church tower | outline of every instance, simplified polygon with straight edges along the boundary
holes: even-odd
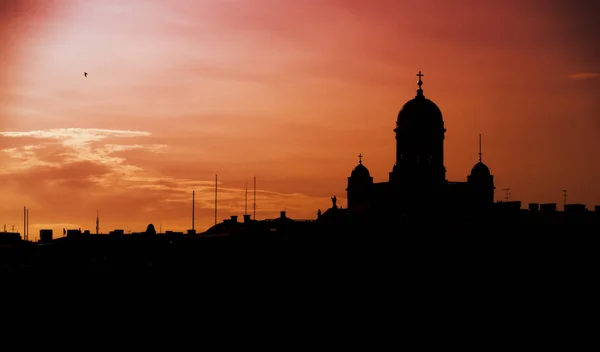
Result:
[[[353,170],[350,177],[348,177],[347,197],[348,205],[348,211],[353,215],[364,215],[370,210],[373,199],[372,197],[373,187],[373,178],[370,174],[368,169],[362,164],[362,154],[359,154],[359,163]]]
[[[446,131],[441,111],[435,103],[425,97],[422,88],[422,80],[423,74],[419,70],[418,77],[418,87],[416,97],[405,104],[399,112],[395,129],[396,147],[396,161],[390,176],[390,181],[395,189],[421,193],[439,190],[446,186],[446,170],[444,164],[444,140]]]
[[[470,199],[470,204],[476,209],[483,209],[493,204],[494,200],[494,192],[495,188],[494,183],[494,178],[489,169],[482,161],[482,154],[481,135],[479,135],[479,156],[478,163],[474,165],[469,176],[467,178],[467,183],[469,187]]]

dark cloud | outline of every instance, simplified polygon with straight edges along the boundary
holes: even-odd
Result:
[[[31,39],[31,35],[40,29],[45,25],[47,19],[52,17],[66,5],[66,1],[50,0],[2,0],[0,3],[0,53],[1,63],[4,67],[0,71],[0,87],[3,87],[10,75],[10,67],[19,56],[18,56],[23,45],[27,43],[24,39]]]
[[[596,0],[548,0],[550,1],[536,1],[538,13],[551,16],[554,23],[554,30],[552,34],[556,37],[557,45],[577,59],[580,66],[573,69],[596,72],[600,69],[600,62],[597,57],[600,57],[600,41],[597,34],[600,33],[600,21],[597,20],[600,16],[600,2]]]
[[[94,183],[91,178],[106,175],[112,171],[109,167],[88,161],[82,161],[56,166],[41,166],[29,168],[25,171],[1,176],[5,178],[16,180],[20,186],[20,191],[26,194],[40,194],[44,193],[52,195],[60,194],[61,192],[69,190],[71,186],[84,187],[92,187]]]
[[[600,73],[582,72],[584,73],[577,73],[569,75],[568,78],[577,80],[594,79],[599,79],[600,77]]]

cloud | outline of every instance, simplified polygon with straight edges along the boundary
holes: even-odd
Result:
[[[5,173],[41,166],[60,167],[65,164],[83,162],[91,162],[121,170],[125,173],[129,173],[139,169],[135,166],[125,163],[125,159],[114,154],[120,152],[138,149],[145,149],[151,152],[158,152],[167,146],[163,145],[144,145],[140,144],[126,145],[108,143],[97,147],[97,143],[110,138],[129,138],[150,136],[149,132],[140,131],[70,128],[58,129],[40,130],[21,132],[17,131],[9,132],[0,132],[0,136],[27,140],[28,144],[15,147],[5,148],[1,150],[19,162],[4,170]]]
[[[11,168],[4,169],[4,173],[16,170],[28,169],[33,167],[48,166],[52,166],[56,164],[55,162],[40,159],[37,154],[39,150],[44,148],[44,146],[36,145],[27,145],[20,147],[7,148],[0,150],[5,153],[8,157],[18,161],[19,163]]]
[[[86,176],[93,178],[111,176],[106,180],[96,179],[101,184],[114,186],[114,182],[136,189],[168,190],[179,192],[186,191],[194,188],[200,191],[206,189],[212,192],[213,181],[200,181],[174,174],[166,170],[157,174],[172,174],[167,177],[161,177],[153,173],[144,172],[144,167],[132,163],[143,152],[153,154],[161,153],[169,147],[165,144],[149,144],[137,143],[133,144],[105,143],[120,138],[146,137],[150,136],[150,132],[119,130],[71,128],[60,129],[25,131],[0,132],[0,136],[5,142],[6,147],[0,150],[4,156],[10,157],[14,163],[0,173],[11,174],[22,172],[36,173],[40,176],[53,178],[47,174],[51,169],[55,173],[59,174],[73,164],[90,166],[97,165],[112,171],[112,173],[101,172]],[[170,167],[175,165],[167,161],[174,157],[170,155],[164,163]],[[187,165],[197,172],[204,167]],[[222,193],[230,192],[229,188],[221,188]],[[6,139],[14,139],[15,143],[11,143]]]
[[[592,79],[596,79],[600,78],[600,73],[585,72],[583,73],[577,73],[569,75],[568,74],[568,78],[578,80]]]
[[[110,136],[123,137],[150,136],[150,132],[138,131],[117,130],[101,129],[66,128],[60,129],[38,130],[23,132],[0,132],[0,135],[8,137],[31,137],[45,139],[71,139],[84,142],[103,139]]]
[[[101,211],[104,231],[124,225],[142,230],[150,222],[160,222],[167,228],[182,228],[189,220],[192,192],[195,191],[196,226],[201,230],[210,226],[214,217],[214,170],[223,170],[212,163],[182,163],[180,157],[188,152],[167,147],[180,141],[153,139],[148,144],[150,132],[138,131],[69,128],[48,130],[1,132],[0,138],[3,142],[0,157],[6,167],[0,170],[0,185],[31,208],[40,224],[46,224],[60,233],[61,227],[55,224],[73,222],[73,220],[88,219],[81,224],[82,228],[93,228],[96,209]],[[292,218],[315,217],[317,207],[324,208],[330,204],[329,198],[300,178],[287,179],[295,186],[274,183],[270,185],[259,173],[259,187],[256,191],[257,218],[275,218],[284,207]],[[218,180],[218,219],[227,218],[231,215],[241,215],[246,208],[253,212],[254,189],[246,190],[245,185],[252,187],[251,178],[241,179],[240,174],[252,175],[256,165],[239,165],[239,173],[229,170],[230,176]],[[131,144],[122,143],[127,138]]]
[[[76,229],[81,227],[82,226],[78,224],[68,223],[37,223],[35,224],[30,224],[30,231],[32,227],[33,227],[41,229],[49,229],[57,227],[62,227],[66,229]],[[60,234],[53,234],[55,238],[58,235],[62,235],[62,233]]]
[[[162,201],[168,203],[177,203],[186,207],[190,203],[192,189],[196,194],[197,207],[211,209],[214,205],[214,195],[215,185],[214,181],[183,179],[172,177],[141,177],[137,176],[123,178],[129,184],[128,189],[143,192],[154,192],[163,194]],[[300,211],[305,210],[304,206],[318,198],[326,198],[293,192],[279,192],[262,189],[256,189],[256,202],[261,204],[261,209],[273,212],[279,211],[279,204],[289,203],[289,207]],[[217,192],[219,209],[228,212],[236,212],[243,208],[247,191],[249,203],[253,203],[254,190],[241,187],[234,187],[219,181],[217,185]]]
[[[15,178],[20,186],[20,192],[32,194],[43,194],[51,199],[53,203],[57,203],[61,202],[60,195],[66,190],[71,191],[85,189],[95,187],[95,178],[110,174],[112,170],[107,166],[87,161],[82,161],[58,166],[52,165],[44,165],[33,168],[17,174],[9,175]]]

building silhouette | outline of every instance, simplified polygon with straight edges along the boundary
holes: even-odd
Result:
[[[443,227],[446,233],[463,233],[488,229],[507,229],[511,231],[524,225],[563,225],[565,230],[579,224],[587,225],[600,223],[600,205],[596,205],[593,210],[588,210],[584,204],[567,204],[565,195],[562,212],[558,211],[556,203],[531,203],[524,209],[520,200],[510,200],[509,188],[504,189],[506,195],[502,201],[495,201],[494,177],[489,168],[482,160],[482,140],[479,134],[479,148],[477,161],[464,181],[451,181],[446,178],[446,168],[444,162],[444,143],[446,132],[442,111],[432,100],[426,98],[422,87],[424,75],[419,70],[416,95],[400,108],[394,130],[396,145],[395,161],[386,181],[376,183],[363,161],[363,154],[358,154],[358,163],[352,170],[347,180],[347,207],[338,204],[336,195],[331,196],[331,207],[322,211],[318,208],[315,219],[296,219],[283,210],[278,218],[258,220],[247,212],[247,186],[243,219],[239,222],[237,214],[217,224],[217,191],[215,174],[215,225],[202,232],[196,232],[194,225],[194,192],[192,192],[192,228],[187,233],[171,231],[157,231],[151,223],[144,232],[125,233],[124,229],[114,229],[106,234],[118,241],[125,237],[132,239],[162,239],[173,240],[227,235],[270,234],[296,233],[305,236],[318,233],[345,233],[359,231],[389,233],[399,233],[411,228],[404,225],[420,225],[419,232],[428,226]],[[72,229],[63,229],[63,238],[53,238],[52,230],[42,229],[40,233],[40,242],[61,242],[65,239],[92,238],[90,230]],[[2,242],[28,240],[25,234],[5,232],[0,234]],[[104,237],[99,231],[99,217],[97,212],[95,235]],[[26,228],[28,215],[24,212],[24,224]],[[256,198],[256,176],[254,182],[254,197]],[[253,204],[256,210],[256,199]]]
[[[24,213],[24,233],[0,231],[0,270],[69,270],[73,271],[170,270],[203,270],[242,261],[247,267],[261,262],[296,265],[315,261],[320,255],[324,263],[333,262],[358,263],[361,270],[370,264],[378,273],[383,268],[393,268],[396,263],[382,264],[382,258],[396,258],[401,248],[422,248],[429,254],[433,249],[437,259],[446,264],[464,255],[472,255],[484,247],[484,254],[504,260],[507,252],[526,248],[523,253],[540,253],[539,247],[549,244],[539,240],[538,233],[547,236],[551,233],[575,235],[600,233],[600,204],[590,210],[583,204],[566,204],[566,190],[562,211],[558,211],[556,203],[530,203],[524,210],[520,201],[510,200],[508,187],[503,201],[495,201],[494,177],[482,160],[481,134],[479,138],[479,157],[464,181],[447,181],[444,160],[444,142],[446,130],[441,110],[434,102],[424,97],[422,75],[419,70],[416,96],[404,104],[398,114],[394,130],[396,141],[396,157],[387,182],[375,182],[363,160],[362,154],[358,154],[358,162],[347,179],[347,207],[340,205],[335,194],[331,198],[331,207],[322,212],[319,208],[314,219],[297,219],[282,209],[278,218],[259,220],[247,213],[246,205],[242,220],[235,214],[217,224],[215,181],[215,225],[200,234],[194,228],[194,192],[192,192],[192,229],[185,233],[181,232],[156,230],[153,224],[149,224],[144,232],[125,233],[124,229],[115,229],[105,234],[99,233],[99,218],[97,213],[95,231],[76,229],[63,229],[63,237],[53,238],[52,229],[41,229],[39,243],[34,244],[27,239],[28,211]],[[431,234],[437,242],[429,242],[424,246]],[[477,264],[486,258],[476,256]],[[591,255],[596,246],[588,246]],[[413,254],[416,261],[421,254]],[[411,254],[404,250],[403,257]]]
[[[352,170],[347,187],[348,215],[353,218],[362,218],[372,220],[378,217],[392,217],[400,214],[416,212],[436,213],[442,211],[462,212],[488,209],[494,202],[494,178],[489,169],[482,161],[481,144],[480,140],[479,160],[473,167],[465,182],[447,181],[444,162],[444,142],[446,130],[441,110],[434,102],[425,97],[422,87],[422,74],[419,70],[417,95],[403,105],[397,117],[396,126],[394,130],[396,142],[396,159],[387,182],[375,182],[364,164],[360,154],[358,165]]]

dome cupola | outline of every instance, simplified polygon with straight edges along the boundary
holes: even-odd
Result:
[[[482,162],[481,135],[480,133],[479,138],[479,151],[478,155],[479,155],[478,163],[474,165],[471,171],[470,175],[476,177],[486,177],[491,175],[491,173],[488,167]]]
[[[353,178],[360,179],[369,179],[370,177],[370,173],[368,169],[362,164],[362,154],[359,154],[359,164],[355,167],[351,173],[351,177]]]

